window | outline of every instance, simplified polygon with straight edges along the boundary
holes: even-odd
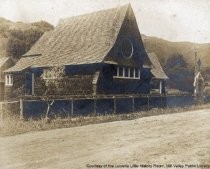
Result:
[[[114,78],[118,78],[133,79],[140,79],[140,69],[138,68],[125,67],[121,66],[117,66],[116,68],[117,72],[115,73],[114,74]]]
[[[125,68],[125,77],[129,77],[129,73],[128,75],[129,71],[128,73],[129,68]]]
[[[5,75],[5,85],[8,86],[12,86],[13,84],[13,75],[12,74],[9,74]]]
[[[140,78],[140,69],[136,68],[134,68],[134,73],[133,71],[134,77],[135,78]]]
[[[130,77],[134,77],[134,68],[130,68]]]
[[[133,49],[134,51],[132,41],[128,38],[124,38],[121,43],[121,50],[122,56],[126,59],[130,59],[131,58],[133,54]]]
[[[123,67],[118,67],[119,72],[118,70],[119,73],[118,76],[121,77],[123,77]]]

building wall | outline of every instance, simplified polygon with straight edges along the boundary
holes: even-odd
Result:
[[[93,87],[92,85],[93,77],[97,67],[94,63],[90,65],[72,66],[65,66],[64,72],[66,72],[62,75],[55,79],[43,79],[40,74],[35,74],[35,95],[42,95],[46,93],[50,95],[55,95],[59,96],[68,95],[89,95],[93,93]]]
[[[120,30],[114,46],[112,48],[109,53],[105,58],[105,60],[109,60],[116,62],[120,65],[134,66],[138,67],[142,67],[143,64],[148,64],[149,60],[144,47],[142,40],[136,20],[133,12],[132,9],[129,9],[126,14],[125,18]],[[133,46],[134,49],[132,58],[128,59],[123,57],[120,50],[123,39],[128,39],[132,42]]]
[[[97,93],[102,94],[131,94],[150,93],[150,84],[151,76],[150,69],[142,68],[140,71],[140,79],[119,78],[115,78],[114,75],[113,69],[112,67],[116,65],[107,65],[103,67],[105,68],[104,72],[103,69],[100,74],[97,86]]]
[[[91,65],[71,66],[67,66],[65,70],[66,75],[62,78],[54,80],[56,84],[53,84],[47,89],[45,82],[39,75],[35,76],[35,86],[34,84],[35,95],[42,96],[46,91],[50,95],[57,95],[58,97],[64,95],[91,95],[95,93],[98,94],[114,94],[137,93],[149,93],[150,89],[150,84],[149,86],[150,78],[150,70],[142,69],[141,72],[141,80],[133,79],[119,79],[113,78],[114,74],[114,70],[112,69],[113,65],[101,64],[97,65],[93,64]],[[96,85],[94,85],[94,76],[97,71],[99,71],[99,77],[96,81]]]
[[[13,63],[12,59],[8,59],[0,68],[0,101],[3,101],[5,97],[5,76],[4,71],[9,68],[13,66],[14,65],[14,61]]]
[[[100,64],[102,65],[90,65],[86,67],[86,70],[91,70],[90,72],[86,71],[79,66],[73,70],[72,68],[68,67],[69,70],[66,72],[65,76],[57,79],[44,79],[41,77],[43,70],[36,71],[38,70],[29,70],[21,73],[17,73],[13,75],[13,86],[5,86],[6,99],[13,99],[19,96],[23,95],[32,95],[32,77],[32,73],[34,73],[34,91],[33,95],[38,96],[42,96],[46,94],[48,95],[60,97],[67,95],[82,95],[103,94],[125,94],[132,93],[130,94],[145,93],[150,93],[150,80],[151,78],[150,69],[141,69],[140,79],[119,79],[113,77],[115,72],[113,68],[111,68],[115,65]],[[99,77],[95,85],[93,83],[95,74],[94,76],[93,72],[99,71]],[[49,84],[47,88],[46,82]]]
[[[0,82],[0,101],[3,101],[4,99],[4,83],[2,82]]]
[[[25,74],[23,73],[15,73],[17,74],[13,74],[13,85],[11,86],[5,86],[5,92],[4,90],[5,95],[5,99],[8,100],[16,100],[17,98],[25,93]]]
[[[93,76],[89,75],[80,75],[78,76],[68,76],[58,79],[49,79],[43,80],[42,78],[38,77],[35,78],[34,89],[34,94],[40,96],[44,95],[45,94],[49,95],[56,96],[75,95],[82,95],[93,94],[92,85]],[[46,85],[46,81],[50,84],[48,88]]]
[[[5,78],[4,73],[5,70],[13,66],[14,64],[14,62],[10,59],[8,59],[0,68],[0,81],[4,81]]]
[[[126,16],[119,33],[114,46],[113,47],[105,58],[105,61],[111,61],[115,62],[118,66],[122,66],[132,68],[139,68],[141,73],[141,75],[140,80],[136,79],[122,78],[113,78],[114,74],[113,75],[114,67],[117,65],[105,65],[102,70],[100,74],[100,77],[97,91],[99,92],[97,93],[119,94],[132,93],[149,93],[150,91],[150,81],[152,76],[150,72],[150,69],[143,68],[143,64],[147,64],[146,65],[150,64],[149,59],[145,51],[139,30],[134,14],[132,10],[133,9],[129,9],[126,14]],[[123,57],[121,50],[121,46],[123,39],[128,39],[132,42],[133,46],[133,54],[131,58],[127,58]]]

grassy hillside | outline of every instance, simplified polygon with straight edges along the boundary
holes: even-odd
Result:
[[[9,56],[7,57],[12,57],[18,60],[20,56],[29,50],[34,43],[42,36],[45,31],[52,30],[53,26],[48,23],[44,21],[36,22],[32,23],[14,22],[8,20],[0,17],[0,57]]]
[[[164,65],[166,63],[167,59],[174,55],[182,55],[185,60],[188,64],[188,66],[194,66],[195,60],[195,51],[197,51],[197,58],[200,58],[204,67],[206,67],[210,65],[210,43],[203,44],[199,44],[188,42],[172,42],[168,41],[158,38],[154,37],[150,37],[143,35],[142,35],[145,47],[146,47],[148,52],[155,52],[158,56],[159,57],[161,62]]]

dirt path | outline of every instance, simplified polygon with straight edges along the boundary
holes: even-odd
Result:
[[[53,130],[49,131],[38,132],[0,138],[0,168],[3,169],[9,168],[14,169],[18,168],[22,169],[37,168],[53,168],[60,169],[65,168],[70,169],[87,168],[87,164],[93,165],[96,164],[100,165],[105,164],[113,165],[128,164],[165,164],[208,164],[210,169],[210,110],[200,110],[197,111],[174,114],[149,117],[128,121],[122,121],[71,128]],[[97,168],[89,166],[89,168]],[[110,166],[106,168],[112,168]]]

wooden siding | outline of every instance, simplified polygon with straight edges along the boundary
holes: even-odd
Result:
[[[11,86],[5,86],[5,97],[6,101],[8,98],[9,100],[16,99],[20,96],[25,92],[25,74],[23,73],[19,74],[13,74],[13,85]]]
[[[63,95],[82,95],[91,94],[93,93],[93,89],[92,85],[93,77],[92,75],[82,75],[78,76],[69,76],[58,79],[46,79],[44,80],[39,77],[37,77],[35,78],[34,89],[34,94],[40,96],[45,95],[43,94],[50,95],[58,95],[56,96]],[[51,86],[47,88],[45,84],[45,80],[48,81],[53,81],[52,85]],[[53,85],[53,83],[55,84],[57,85]]]

